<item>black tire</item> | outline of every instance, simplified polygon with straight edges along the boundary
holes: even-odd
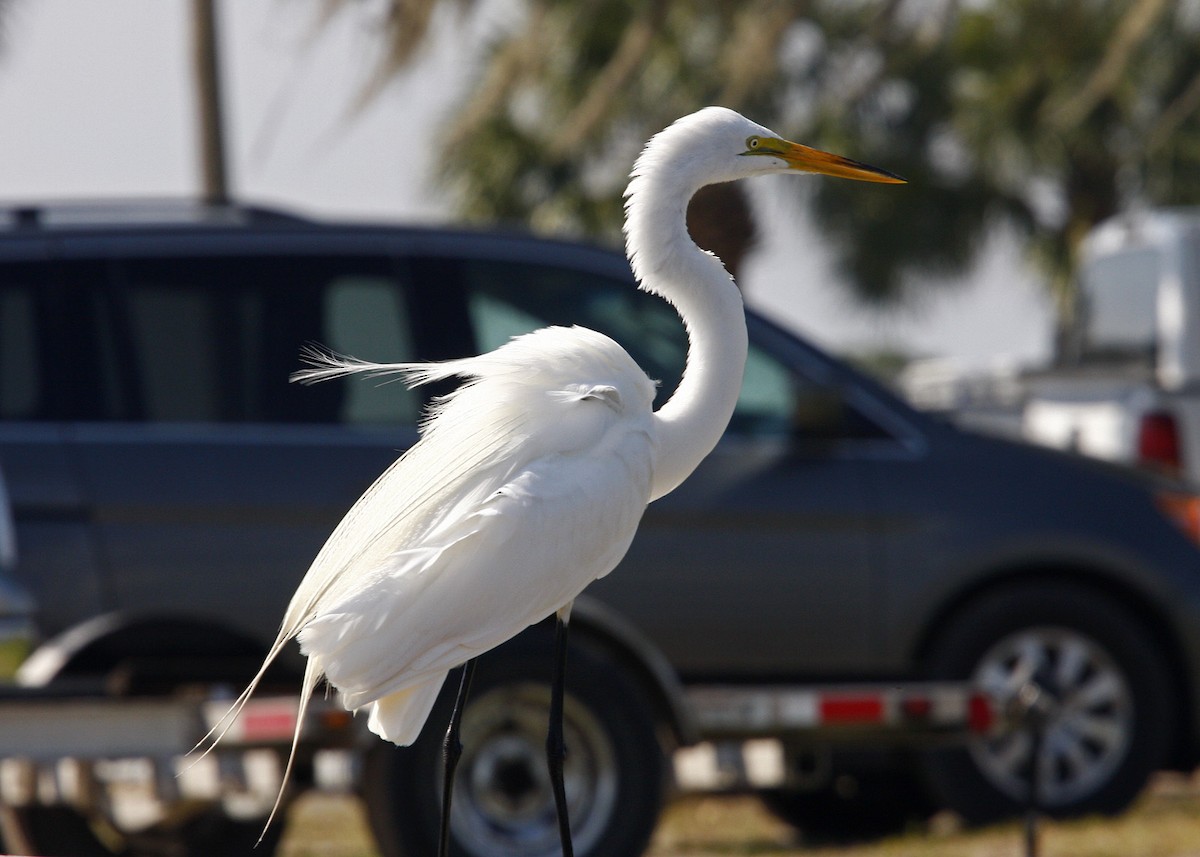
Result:
[[[807,790],[783,788],[762,790],[758,794],[764,805],[772,814],[804,834],[806,842],[860,842],[900,832],[916,821],[928,816],[931,808],[922,787],[911,772],[874,772],[836,775],[828,786],[817,790]]]
[[[544,749],[550,690],[552,638],[539,627],[480,659],[462,723],[463,754],[458,768],[451,822],[451,853],[457,857],[535,857],[560,853],[553,801],[548,787]],[[666,757],[657,736],[654,714],[640,687],[602,649],[573,638],[568,655],[564,729],[567,746],[566,779],[576,857],[625,857],[643,852],[658,819],[666,784]],[[367,753],[362,780],[368,820],[384,857],[423,857],[436,851],[442,775],[441,743],[460,675],[453,672],[417,743],[404,749],[380,742]]]
[[[1003,707],[1013,704],[1019,684],[1032,685],[1047,706],[1039,781],[1039,810],[1056,817],[1118,813],[1138,796],[1150,775],[1166,762],[1177,731],[1177,705],[1167,669],[1150,631],[1118,601],[1094,589],[1065,582],[1037,582],[1010,586],[981,596],[957,613],[932,643],[926,663],[934,679],[973,679]],[[922,764],[933,798],[971,823],[987,823],[1017,815],[1029,806],[1033,734],[1027,722],[987,736],[970,738],[966,747],[924,753]]]
[[[103,821],[97,823],[106,835],[99,836],[89,819],[72,807],[59,804],[18,808],[13,811],[22,833],[35,853],[44,857],[197,857],[220,855],[226,857],[270,857],[275,853],[282,838],[284,824],[278,819],[264,835],[265,818],[244,820],[230,818],[217,806],[189,820],[182,828],[169,830],[154,828],[126,836]]]
[[[85,817],[71,806],[54,805],[13,808],[13,820],[20,826],[22,837],[36,854],[46,857],[109,857],[126,852],[122,845],[119,850],[114,850],[101,843]],[[14,844],[5,843],[7,850],[11,850]]]
[[[176,836],[168,839],[182,844],[183,850],[167,850],[167,854],[184,854],[188,857],[203,857],[220,854],[229,857],[271,857],[277,850],[286,828],[286,804],[270,826],[266,828],[266,818],[238,819],[232,818],[219,807],[215,807],[207,812],[190,820]]]

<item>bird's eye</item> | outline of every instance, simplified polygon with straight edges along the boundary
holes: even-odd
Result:
[[[746,145],[749,150],[754,150],[758,148],[760,144],[760,138],[756,136],[751,136],[746,140]]]

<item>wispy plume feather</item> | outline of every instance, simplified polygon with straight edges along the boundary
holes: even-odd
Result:
[[[371,378],[397,374],[401,375],[406,384],[413,386],[425,382],[428,364],[410,363],[375,363],[347,355],[313,344],[308,344],[301,349],[300,360],[310,368],[301,369],[291,374],[290,381],[307,385],[357,374],[364,374]]]

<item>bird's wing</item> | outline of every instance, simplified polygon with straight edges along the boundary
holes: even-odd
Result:
[[[455,426],[445,425],[438,435],[454,434],[458,453],[450,457],[441,451],[446,444],[428,444],[425,437],[385,470],[353,505],[325,542],[293,595],[276,636],[258,672],[228,710],[197,745],[211,750],[228,730],[284,647],[318,612],[322,604],[339,600],[347,589],[364,582],[358,577],[363,569],[378,568],[396,546],[428,526],[442,508],[468,489],[468,483],[504,459],[512,438],[501,421],[476,421]],[[471,376],[469,361],[450,361],[438,364],[376,364],[313,348],[303,354],[312,368],[295,373],[292,380],[311,383],[361,372],[373,376],[399,374],[411,386],[459,374]]]
[[[453,504],[474,491],[483,490],[512,442],[496,433],[459,431],[453,454],[447,454],[441,445],[426,437],[383,472],[350,509],[323,546],[291,600],[279,633],[285,640],[295,635],[327,602],[339,600],[347,586],[356,588],[365,582],[362,577],[385,565],[388,557],[398,546],[418,541],[421,533],[435,523]]]
[[[488,354],[436,364],[376,364],[315,350],[305,356],[311,367],[293,378],[306,383],[358,373],[376,376],[397,374],[411,386],[460,375],[469,380],[456,391],[438,402],[422,426],[422,439],[380,476],[354,504],[321,549],[292,598],[276,638],[259,672],[204,741],[218,742],[288,641],[320,616],[377,586],[400,586],[401,571],[433,568],[438,557],[447,568],[454,541],[438,544],[429,538],[435,530],[446,537],[450,523],[470,520],[503,485],[519,494],[517,476],[540,458],[594,452],[613,443],[612,425],[627,422],[650,449],[637,477],[649,479],[654,454],[650,409],[655,387],[620,346],[607,337],[584,328],[547,328],[518,338]],[[537,516],[529,515],[525,539],[546,540],[552,522],[532,526]],[[639,518],[646,501],[643,497],[631,506]]]
[[[512,474],[542,455],[593,450],[608,426],[623,420],[649,421],[654,387],[620,345],[596,332],[577,327],[544,329],[515,339],[490,354],[433,364],[374,364],[339,355],[310,352],[306,357],[312,368],[295,376],[300,381],[315,381],[357,372],[375,376],[398,373],[410,386],[460,375],[470,380],[437,403],[422,425],[422,439],[378,478],[346,515],[319,553],[291,601],[280,630],[281,642],[295,635],[323,604],[339,600],[347,590],[355,589],[399,547],[419,545],[424,532],[437,521],[454,518],[457,509],[467,509],[511,478]]]
[[[534,460],[486,495],[461,503],[419,542],[390,554],[384,573],[373,572],[371,584],[325,606],[298,635],[306,655],[321,663],[327,678],[341,691],[347,708],[360,708],[388,694],[424,681],[490,649],[570,602],[588,583],[611,570],[627,550],[648,498],[652,445],[649,437],[632,433],[611,449],[574,456],[557,454]],[[579,400],[576,408],[601,409],[607,406],[593,400]]]

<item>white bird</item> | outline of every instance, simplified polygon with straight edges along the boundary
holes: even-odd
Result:
[[[738,399],[748,347],[742,297],[719,260],[691,242],[684,216],[691,195],[706,184],[795,170],[877,182],[903,182],[885,171],[790,142],[728,109],[713,106],[682,118],[652,138],[636,162],[626,194],[626,250],[640,287],[674,304],[690,336],[686,369],[673,397],[654,412],[655,385],[616,341],[586,328],[551,327],[521,336],[488,354],[436,364],[378,364],[311,350],[294,380],[314,382],[357,373],[399,376],[411,386],[454,377],[466,382],[430,409],[419,441],[384,473],[352,507],[322,548],[293,597],[263,668],[231,709],[238,712],[285,644],[296,636],[308,660],[300,701],[301,715],[323,674],[348,709],[367,712],[370,731],[404,746],[417,739],[448,673],[551,615],[559,615],[559,665],[565,652],[565,625],[573,600],[590,582],[609,573],[627,551],[647,503],[675,489],[718,443]],[[571,850],[559,768],[557,797],[564,852]],[[452,766],[448,757],[443,810],[443,850]],[[467,673],[455,710],[458,717],[470,677]],[[555,675],[557,702],[561,704],[561,670]]]

